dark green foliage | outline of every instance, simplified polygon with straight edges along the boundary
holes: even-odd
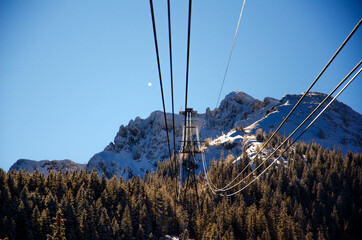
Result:
[[[47,236],[52,239],[161,239],[167,235],[178,235],[182,239],[192,238],[197,239],[361,239],[362,208],[361,204],[362,188],[362,154],[349,152],[344,158],[339,150],[323,150],[321,146],[314,144],[297,143],[292,150],[285,153],[286,167],[281,164],[271,167],[268,172],[239,194],[229,198],[213,195],[207,187],[202,173],[197,178],[197,188],[200,200],[199,205],[195,202],[196,190],[190,189],[186,194],[183,202],[176,201],[175,180],[170,172],[172,165],[167,161],[158,164],[158,170],[147,175],[142,179],[138,177],[126,182],[115,177],[108,181],[104,175],[100,178],[95,172],[89,173],[83,172],[67,173],[51,172],[47,177],[38,172],[31,174],[20,171],[7,173],[0,169],[0,239],[35,239],[46,240]],[[224,186],[244,168],[249,160],[246,154],[242,161],[235,164],[227,159],[235,159],[228,155],[221,161],[213,161],[210,165],[210,177],[216,186]],[[267,147],[272,147],[284,140],[278,135]],[[269,162],[261,166],[259,173],[268,166]],[[261,139],[268,138],[264,133],[258,133]],[[250,167],[241,177],[245,177],[251,171]],[[257,159],[254,164],[259,164],[263,159]]]

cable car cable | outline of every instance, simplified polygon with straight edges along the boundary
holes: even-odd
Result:
[[[229,183],[226,187],[228,186],[238,178],[247,168],[256,158],[272,139],[280,129],[283,126],[290,116],[305,97],[310,90],[315,84],[319,79],[335,58],[343,48],[360,26],[362,22],[362,18],[360,20],[354,28],[347,37],[327,63],[319,74],[305,92],[292,109],[284,119],[278,127],[269,138],[263,145],[261,149],[257,152],[253,158],[245,168]]]
[[[281,144],[260,164],[251,172],[245,177],[236,184],[228,188],[226,188],[220,191],[226,191],[230,190],[238,185],[242,182],[245,182],[245,179],[249,177],[261,166],[276,153],[276,151],[280,149],[294,134],[296,132],[301,128],[304,124],[329,98],[353,73],[362,63],[362,61],[360,61],[347,75],[324,99],[305,119]],[[361,71],[362,67],[346,85],[327,106],[328,107],[344,90],[358,75]],[[311,122],[297,139],[299,139],[301,135],[305,132],[326,109],[326,107],[325,107],[312,122]],[[293,143],[296,141],[295,139]]]
[[[228,60],[224,74],[221,87],[220,90],[217,102],[215,108],[217,108],[219,103],[222,91],[227,74],[231,59],[234,47],[236,40],[237,35],[239,28],[239,27],[243,12],[246,0],[244,0],[242,6],[241,11],[240,13],[238,22],[234,36],[234,37],[232,45],[229,56]]]
[[[150,8],[151,12],[153,29],[155,46],[156,52],[158,69],[160,84],[161,93],[163,109],[164,114],[164,118],[166,130],[167,139],[169,152],[170,158],[172,157],[170,144],[169,137],[167,120],[165,104],[164,97],[162,80],[161,69],[160,64],[158,47],[155,20],[153,6],[153,0],[150,0]]]
[[[242,188],[235,192],[230,194],[220,194],[223,196],[227,196],[229,197],[234,195],[240,192],[246,188],[250,185],[255,181],[271,167],[277,160],[278,159],[296,142],[308,129],[321,115],[337,98],[353,81],[358,75],[361,72],[362,68],[359,69],[359,70],[352,78],[338,93],[324,108],[312,121],[296,139],[284,150],[280,154],[273,162],[256,177],[250,182]],[[270,154],[268,158],[265,160],[267,160],[274,154]]]

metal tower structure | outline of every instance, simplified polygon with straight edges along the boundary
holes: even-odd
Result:
[[[185,116],[185,120],[183,128],[181,146],[179,153],[179,191],[178,196],[179,200],[185,199],[188,190],[193,187],[195,188],[196,198],[199,207],[199,202],[197,190],[196,177],[195,171],[198,167],[198,161],[196,155],[201,155],[203,157],[204,152],[203,151],[200,144],[198,127],[192,119],[192,117],[197,117],[197,112],[192,109],[194,108],[186,108],[185,111],[180,111],[179,114]]]

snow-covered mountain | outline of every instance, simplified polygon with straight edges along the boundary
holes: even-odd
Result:
[[[281,122],[300,98],[302,95],[286,95],[280,100],[268,97],[261,101],[239,91],[234,91],[227,95],[216,109],[212,110],[207,108],[205,113],[199,114],[194,120],[200,131],[200,139],[205,140],[205,158],[210,159],[219,159],[222,154],[226,157],[229,152],[237,157],[245,150],[251,157],[261,143],[256,138],[256,133],[262,131],[268,132],[276,129]],[[104,173],[109,179],[115,174],[119,177],[129,178],[134,175],[139,175],[143,176],[145,172],[156,169],[158,161],[162,161],[169,157],[163,112],[155,111],[146,119],[137,118],[130,121],[128,125],[120,127],[113,141],[106,146],[104,150],[94,155],[90,160],[87,165],[77,164],[69,160],[57,161],[44,160],[40,162],[22,159],[17,161],[10,169],[22,169],[32,172],[36,170],[46,173],[51,169],[62,171],[66,169],[72,171],[86,168],[90,171],[95,170],[100,174]],[[308,142],[316,142],[330,148],[336,147],[341,149],[344,154],[348,150],[362,152],[362,115],[354,111],[350,107],[336,100],[308,130],[300,140]],[[313,110],[327,95],[320,93],[309,93],[280,130],[279,135],[291,133]],[[180,146],[184,116],[175,114],[176,150],[179,150]],[[173,141],[171,128],[172,124],[172,114],[167,114],[171,147],[173,150]],[[306,125],[292,137],[296,138]],[[310,122],[319,112],[318,110],[306,124]],[[262,156],[268,153],[263,151]]]
[[[104,172],[107,177],[111,177],[115,174],[127,178],[138,174],[143,175],[145,172],[155,168],[158,161],[169,157],[165,125],[163,112],[155,111],[148,118],[144,119],[136,118],[135,120],[131,120],[127,126],[122,125],[119,130],[113,142],[112,142],[101,152],[94,155],[88,163],[87,168],[90,172],[93,168],[98,172]],[[175,123],[176,129],[176,143],[177,147],[179,149],[182,132],[182,116],[176,115]],[[168,126],[172,126],[171,114],[167,114]]]
[[[204,122],[200,133],[203,138],[212,138],[225,132],[225,133],[231,130],[236,124],[239,126],[246,127],[258,120],[262,118],[270,109],[278,103],[278,100],[269,97],[265,98],[263,102],[259,100],[253,98],[247,94],[239,91],[235,91],[227,95],[220,104],[219,107],[212,111],[207,107],[205,115],[202,119]]]
[[[340,148],[345,154],[348,150],[362,152],[362,115],[354,111],[348,106],[336,100],[301,137],[301,140],[308,142],[314,141],[326,147],[333,148],[333,146]],[[276,129],[281,121],[290,111],[300,98],[302,95],[286,95],[270,110],[266,116],[255,122],[246,128],[246,130],[253,134],[259,128],[260,128],[267,132]],[[306,97],[287,121],[280,130],[281,134],[285,133],[286,135],[292,132],[319,104],[327,95],[320,93],[309,93]],[[319,112],[328,104],[329,99],[294,136],[297,137]]]
[[[68,159],[64,160],[43,160],[39,161],[24,159],[19,159],[10,167],[9,171],[14,170],[20,170],[27,171],[31,173],[36,171],[37,169],[40,173],[44,173],[46,176],[51,170],[64,172],[67,170],[71,171],[69,172],[79,171],[86,168],[86,164],[79,164],[72,161]]]
[[[262,102],[238,90],[227,95],[218,108],[211,110],[206,108],[206,113],[198,115],[196,123],[200,128],[200,135],[201,139],[209,138],[206,153],[206,158],[219,158],[221,153],[230,151],[235,155],[240,154],[243,147],[251,155],[255,152],[256,146],[260,144],[255,137],[255,133],[261,129],[266,132],[275,129],[302,95],[286,95],[280,100],[267,97]],[[94,155],[90,160],[87,166],[88,171],[94,169],[99,173],[105,173],[108,178],[115,174],[127,178],[138,174],[142,176],[145,172],[156,168],[157,162],[169,157],[163,113],[156,110],[148,118],[131,120],[127,126],[121,126],[114,140],[101,152]],[[310,127],[301,140],[308,142],[315,142],[331,148],[335,146],[342,149],[345,154],[348,150],[362,152],[362,116],[341,102],[335,101],[327,111]],[[309,93],[279,132],[280,135],[291,133],[310,113],[323,99],[327,95],[320,93]],[[184,116],[176,115],[176,149],[179,150],[182,131],[182,120]],[[168,126],[172,126],[171,114],[167,114]],[[168,131],[172,141],[172,132]],[[234,130],[236,125],[239,131]],[[171,141],[171,148],[174,143]]]

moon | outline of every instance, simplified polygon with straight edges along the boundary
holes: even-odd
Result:
[[[152,86],[152,83],[150,82],[149,81],[147,85],[150,87]]]

